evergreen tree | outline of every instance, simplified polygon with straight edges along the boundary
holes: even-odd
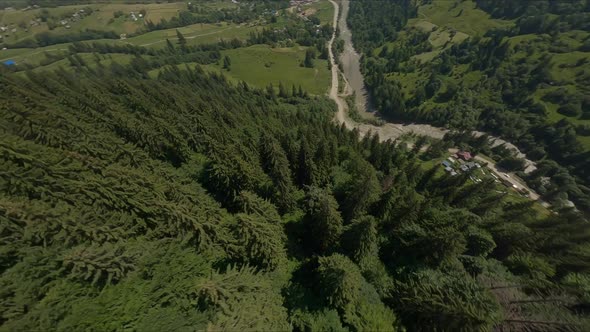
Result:
[[[231,59],[226,54],[223,59],[223,68],[229,71],[231,70]]]
[[[299,186],[302,187],[306,185],[311,185],[315,184],[315,180],[316,166],[313,160],[313,154],[309,145],[307,141],[303,138],[300,143],[300,144],[297,162],[298,162],[296,172],[296,181]]]
[[[272,179],[274,190],[273,200],[281,210],[283,212],[291,211],[295,206],[295,187],[293,186],[291,172],[289,166],[289,162],[284,151],[278,142],[271,135],[263,135],[261,138],[260,148],[261,158],[263,168]]]
[[[303,62],[303,66],[307,68],[312,68],[314,67],[314,63],[313,59],[315,58],[315,52],[311,49],[307,49],[305,55],[304,61]]]
[[[282,305],[282,297],[273,290],[270,280],[250,267],[240,267],[230,266],[222,273],[218,271],[213,273],[207,278],[200,279],[194,287],[193,293],[199,305],[208,309],[214,309],[216,313],[209,324],[208,329],[215,330],[241,329],[248,330],[273,331],[289,329],[286,310]]]
[[[435,270],[424,270],[411,275],[409,281],[399,284],[393,297],[396,302],[396,306],[403,324],[409,328],[421,330],[437,329],[452,330],[461,330],[466,329],[474,331],[481,330],[488,330],[493,326],[501,321],[502,317],[499,305],[490,293],[469,276],[455,272],[446,274]]]
[[[287,91],[287,90],[283,84],[281,80],[279,83],[279,97],[286,98],[290,97]]]
[[[166,41],[166,46],[167,50],[171,53],[175,53],[175,49],[176,50],[174,46],[171,41],[167,38]]]
[[[314,187],[310,187],[306,195],[306,214],[305,218],[309,233],[309,240],[319,252],[328,252],[334,250],[339,240],[343,230],[342,219],[338,210],[338,205],[335,199],[327,191]]]
[[[188,51],[187,43],[186,39],[182,33],[177,29],[176,32],[178,42],[177,40],[177,42],[180,48],[183,53],[187,53]]]
[[[374,218],[370,216],[364,216],[358,220],[354,220],[351,224],[345,227],[341,242],[341,247],[344,249],[348,256],[352,258],[355,263],[362,267],[372,259],[378,257],[379,245],[377,236],[378,236]]]
[[[284,247],[284,235],[282,229],[279,225],[269,223],[258,215],[253,215],[239,214],[236,216],[237,222],[234,230],[238,245],[236,256],[239,260],[244,261],[252,265],[271,270],[277,268],[286,259],[286,255]]]
[[[369,163],[362,159],[357,157],[353,157],[348,162],[346,166],[347,172],[352,175],[349,180],[341,185],[337,188],[338,194],[342,202],[344,218],[349,221],[364,214],[370,206],[378,200],[380,192],[380,187],[377,178],[375,170]]]

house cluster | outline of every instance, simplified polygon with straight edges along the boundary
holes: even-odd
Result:
[[[84,9],[80,9],[71,15],[71,17],[69,17],[65,18],[59,21],[60,25],[65,27],[66,29],[70,29],[71,27],[70,23],[73,23],[78,21],[85,17],[87,14]]]
[[[481,169],[482,176],[486,174],[479,163],[474,161],[470,152],[466,151],[460,151],[443,160],[441,164],[450,175],[454,176],[462,172],[465,173],[477,169]],[[529,197],[530,194],[528,190],[513,183],[510,178],[510,175],[503,173],[494,174],[493,172],[488,173],[494,178],[495,182],[501,183],[505,186],[514,190],[525,197]],[[479,183],[483,181],[473,171],[470,175],[470,179],[475,183]]]
[[[442,166],[444,167],[446,172],[450,173],[450,175],[454,176],[461,172],[467,172],[473,169],[481,168],[480,164],[472,161],[473,158],[470,152],[463,151],[459,151],[448,158],[442,162]],[[473,177],[472,180],[476,182],[481,182],[481,179]]]
[[[11,33],[15,33],[19,30],[18,29],[15,25],[16,24],[10,24],[8,25],[0,26],[0,40],[1,42],[4,37],[9,37]],[[27,29],[24,30],[27,31]]]
[[[42,22],[41,18],[39,18],[29,21],[29,26],[31,26],[31,27],[40,25]]]
[[[5,33],[6,33],[8,37],[8,34],[12,32],[13,33],[17,32],[17,27],[13,24],[9,24],[11,25],[1,26],[0,27],[0,32]]]
[[[130,19],[135,22],[136,21],[137,21],[141,18],[143,18],[143,14],[139,13],[131,12],[130,15]]]

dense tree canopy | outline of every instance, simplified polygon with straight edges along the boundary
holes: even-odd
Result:
[[[418,141],[412,149],[400,141],[381,142],[376,135],[362,136],[332,122],[335,104],[323,96],[310,96],[299,87],[256,88],[243,82],[236,83],[200,67],[220,60],[219,48],[239,47],[237,43],[223,41],[214,45],[193,46],[172,41],[158,51],[141,47],[77,43],[71,46],[71,67],[47,71],[15,71],[0,66],[0,331],[157,330],[332,331],[486,331],[496,329],[537,331],[558,325],[558,330],[589,331],[590,225],[579,212],[565,206],[553,214],[529,201],[489,189],[493,183],[475,184],[466,173],[453,177],[431,163],[450,142],[487,149],[483,141],[455,132],[439,142]],[[583,191],[567,170],[550,160],[543,160],[530,176],[552,196]],[[253,42],[272,42],[296,32],[302,41],[323,43],[330,30],[321,28],[312,39],[306,23],[278,34],[264,31],[251,35]],[[545,134],[547,154],[571,143],[572,129],[565,124],[555,127],[537,127]],[[134,55],[128,64],[89,64],[74,55],[119,53]],[[380,21],[408,3],[384,4]],[[437,73],[424,97],[441,90]],[[393,17],[406,18],[412,15],[410,10]],[[572,155],[582,165],[586,156]],[[542,180],[551,175],[553,183]]]

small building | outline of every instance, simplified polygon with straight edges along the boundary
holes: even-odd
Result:
[[[454,170],[450,167],[445,167],[445,171],[450,172],[452,172]]]
[[[472,159],[472,156],[470,152],[464,151],[460,151],[457,153],[457,157],[465,161],[468,161]]]
[[[7,60],[2,63],[6,66],[12,66],[16,65],[16,62],[13,60]]]
[[[442,165],[448,168],[452,166],[450,162],[446,160],[442,162]]]

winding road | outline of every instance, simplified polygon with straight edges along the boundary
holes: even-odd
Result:
[[[341,7],[335,0],[329,0],[334,8],[333,26],[334,31],[328,43],[329,57],[331,65],[332,83],[329,96],[337,105],[336,121],[351,130],[356,128],[361,136],[377,133],[380,141],[395,140],[404,134],[411,133],[427,136],[441,140],[448,131],[447,129],[421,124],[402,124],[389,122],[381,126],[377,126],[364,123],[358,123],[350,118],[347,114],[348,106],[344,98],[355,92],[355,103],[359,113],[367,113],[368,104],[362,75],[360,71],[360,56],[354,49],[351,38],[351,33],[346,22],[349,4],[349,0],[341,0],[342,10],[342,15],[339,14]],[[487,163],[489,169],[499,177],[505,179],[518,188],[526,188],[530,193],[530,198],[538,201],[539,195],[529,188],[525,183],[514,174],[507,175],[496,167],[495,163],[487,159],[477,156],[478,161]],[[341,72],[335,59],[332,46],[336,37],[336,33],[338,26],[341,33],[340,37],[344,40],[344,51],[340,58],[343,70],[344,79],[346,86],[343,93],[339,95],[339,76]],[[526,163],[525,174],[536,170],[536,164],[530,160],[514,145],[497,137],[489,136],[493,147],[502,144],[516,152],[518,157],[523,158]],[[486,133],[474,131],[473,135],[480,136]],[[544,202],[540,202],[544,205],[549,206]],[[338,20],[340,15],[340,23]]]

